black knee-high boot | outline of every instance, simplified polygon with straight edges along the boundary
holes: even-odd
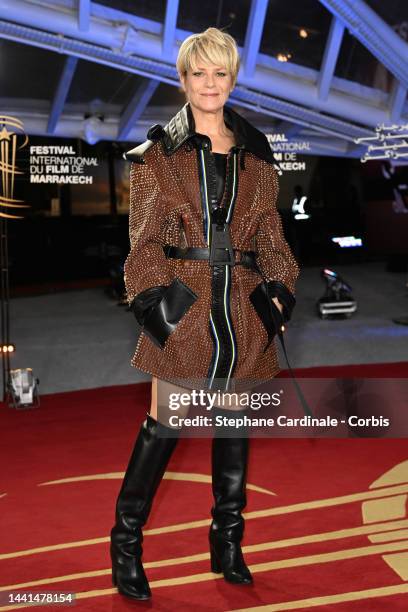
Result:
[[[116,522],[111,531],[111,544],[110,548],[112,563],[112,580],[121,594],[138,599],[148,599],[152,594],[141,562],[143,537],[142,529],[148,518],[155,494],[161,481],[173,451],[178,441],[178,434],[173,430],[173,437],[163,437],[171,430],[148,415],[139,431],[116,504]]]
[[[223,573],[225,579],[229,582],[241,584],[248,584],[253,582],[252,576],[244,560],[240,544],[244,531],[244,519],[241,513],[246,505],[246,483],[249,442],[248,432],[245,428],[236,430],[241,433],[244,437],[220,437],[227,435],[225,428],[214,426],[215,433],[212,442],[212,487],[215,503],[211,509],[212,521],[209,532],[209,537],[211,560],[211,571],[218,573]],[[213,423],[217,415],[235,418],[241,417],[248,411],[234,411],[217,408],[212,408]]]

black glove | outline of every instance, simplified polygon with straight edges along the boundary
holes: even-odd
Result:
[[[283,321],[286,322],[290,320],[292,313],[293,309],[296,304],[296,299],[283,283],[279,281],[267,281],[267,290],[269,298],[277,297],[279,301],[283,307],[282,313]],[[280,310],[273,304],[278,312]]]
[[[161,300],[168,286],[158,286],[156,287],[152,287],[145,290],[138,294],[133,300],[129,308],[133,313],[139,325],[143,326],[146,317],[151,311]]]

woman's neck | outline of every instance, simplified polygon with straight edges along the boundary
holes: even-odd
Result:
[[[222,138],[230,135],[224,121],[224,117],[223,108],[213,112],[203,111],[191,106],[191,103],[190,106],[194,119],[196,132],[207,135],[211,138]]]

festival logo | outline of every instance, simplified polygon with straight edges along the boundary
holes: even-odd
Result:
[[[25,218],[20,215],[12,214],[12,209],[20,209],[30,207],[26,204],[22,204],[23,200],[14,199],[14,191],[16,175],[21,175],[25,173],[18,169],[16,162],[17,152],[25,147],[28,142],[28,137],[25,133],[23,123],[18,119],[12,116],[0,115],[0,164],[2,176],[0,191],[0,217],[8,219],[20,219]]]
[[[367,150],[361,158],[361,162],[364,163],[370,160],[397,159],[402,158],[408,161],[408,124],[395,124],[387,125],[383,123],[377,125],[374,136],[358,138],[353,141],[357,144],[367,145]]]
[[[75,149],[72,145],[42,145],[38,146],[30,146],[30,183],[65,184],[93,184],[93,176],[87,173],[87,168],[98,167],[98,160],[96,156],[91,157],[78,155]]]
[[[283,133],[272,133],[266,135],[275,159],[277,163],[275,166],[281,176],[285,170],[292,172],[306,171],[306,162],[298,159],[298,154],[310,154],[311,149],[309,141],[298,141],[290,139]]]

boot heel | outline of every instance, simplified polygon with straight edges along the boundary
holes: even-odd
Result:
[[[210,549],[210,555],[211,571],[215,573],[222,573],[222,569],[217,557],[213,549]]]

